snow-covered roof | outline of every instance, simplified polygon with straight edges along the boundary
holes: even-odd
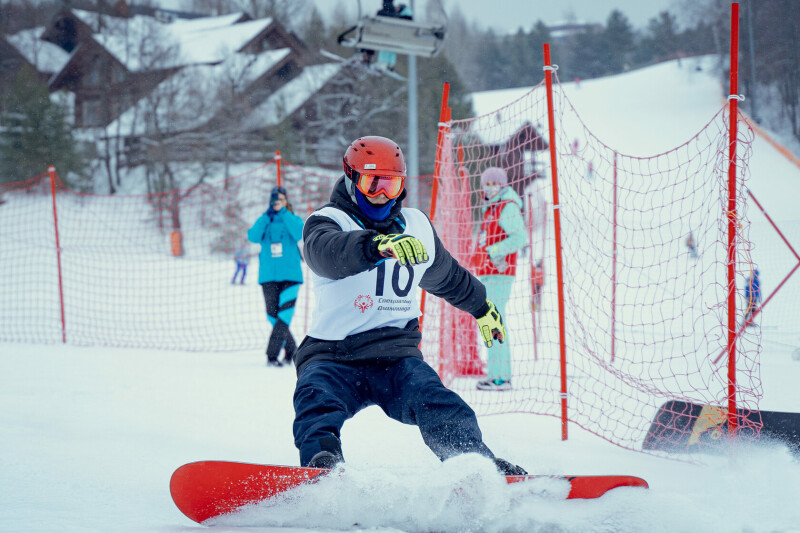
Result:
[[[301,74],[283,86],[269,97],[250,114],[244,121],[242,126],[245,131],[250,131],[278,124],[285,118],[290,115],[300,107],[314,94],[318,91],[343,68],[341,63],[329,63],[305,67]]]
[[[217,27],[228,26],[236,23],[241,17],[245,15],[243,11],[217,16],[206,16],[190,19],[179,18],[170,23],[162,23],[160,24],[175,26],[176,28],[180,27],[180,31],[203,31]],[[73,8],[69,10],[73,15],[91,28],[94,32],[101,31],[105,27],[111,27],[122,24],[132,19],[110,15]],[[153,17],[139,15],[132,18],[147,18],[154,19]]]
[[[77,18],[90,27],[95,31],[100,25],[101,21],[116,20],[123,20],[119,17],[115,17],[94,12],[78,9],[70,9],[70,12]]]
[[[242,12],[232,13],[232,14],[217,16],[194,18],[196,19],[177,19],[169,25],[176,31],[184,32],[205,31],[216,28],[230,26],[236,23],[245,14]]]
[[[225,102],[218,98],[207,98],[223,89],[240,94],[256,80],[289,55],[290,49],[267,50],[258,55],[240,53],[231,55],[222,63],[215,65],[197,65],[185,68],[159,84],[148,96],[140,100],[106,128],[106,133],[110,136],[123,136],[144,135],[150,128],[151,124],[157,119],[161,131],[177,131],[190,130],[203,125],[218,113]]]
[[[126,67],[127,71],[134,72],[164,69],[183,65],[180,52],[179,44],[163,30],[163,25],[150,19],[136,17],[130,21],[126,31],[117,32],[97,33],[91,37]]]
[[[100,29],[92,36],[95,40],[125,66],[130,72],[178,67],[200,64],[218,63],[231,54],[239,51],[273,22],[272,17],[237,23],[243,14],[239,13],[215,17],[206,17],[194,19],[179,19],[170,23],[164,23],[148,16],[139,15],[129,18],[114,17],[73,9],[72,13],[95,30]]]
[[[170,25],[171,33],[176,36],[181,46],[186,64],[217,62],[223,59],[230,53],[238,51],[272,23],[273,18],[264,18],[223,27],[218,27],[200,31],[182,31],[180,26]]]
[[[7,41],[19,51],[25,58],[37,71],[45,73],[53,73],[59,71],[67,62],[69,58],[69,53],[53,43],[41,40],[40,38],[44,31],[44,27],[37,27],[32,29],[24,30],[12,35],[6,36]]]

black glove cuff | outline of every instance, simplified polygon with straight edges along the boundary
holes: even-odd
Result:
[[[474,318],[477,319],[482,317],[488,313],[491,308],[489,305],[488,301],[484,301],[484,302],[482,306],[477,312],[471,313]]]
[[[384,258],[378,251],[378,246],[380,242],[373,240],[379,233],[375,231],[367,230],[367,235],[365,239],[364,246],[365,256],[370,262],[376,263]]]

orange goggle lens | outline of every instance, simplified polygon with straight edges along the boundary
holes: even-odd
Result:
[[[383,176],[367,174],[360,174],[357,182],[357,186],[360,192],[366,196],[371,197],[376,197],[382,193],[386,195],[389,199],[399,196],[403,189],[404,183],[404,177],[400,176]]]

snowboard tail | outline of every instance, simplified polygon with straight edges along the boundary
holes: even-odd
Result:
[[[728,431],[728,410],[721,406],[693,403],[676,400],[670,400],[663,404],[657,412],[643,443],[643,449],[663,451],[674,453],[690,453],[695,452],[714,453],[727,441]],[[736,414],[738,423],[736,437],[742,440],[751,441],[766,439],[778,440],[786,444],[793,453],[800,456],[800,413],[738,409]]]
[[[170,490],[173,500],[180,511],[193,521],[202,523],[209,519],[233,512],[246,505],[260,502],[303,484],[314,483],[328,473],[329,469],[254,464],[220,461],[200,461],[181,466],[173,474],[170,481]],[[516,483],[538,478],[556,478],[568,481],[571,487],[567,498],[598,498],[610,490],[620,487],[636,487],[649,488],[646,480],[632,476],[560,476],[526,475],[522,476],[506,476],[507,483]]]

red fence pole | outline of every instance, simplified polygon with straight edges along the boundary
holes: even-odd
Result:
[[[55,167],[51,165],[48,169],[51,187],[51,191],[53,215],[58,274],[60,309],[61,322],[62,328],[62,343],[66,343],[65,315],[63,285],[61,258],[61,252],[57,213],[56,200],[56,186],[55,182],[56,176],[56,172]]]
[[[735,246],[737,226],[736,199],[736,157],[738,129],[738,56],[739,12],[739,3],[732,3],[731,8],[730,74],[729,111],[729,154],[728,177],[728,242],[727,265],[728,299],[728,418],[728,429],[729,435],[735,434],[737,426],[736,411],[736,317]]]
[[[450,114],[449,107],[449,94],[450,84],[446,81],[443,85],[443,90],[440,111],[440,117],[438,127],[438,134],[435,165],[432,187],[432,193],[430,213],[430,219],[432,222],[435,216],[439,182],[441,169],[441,157],[445,134],[447,133],[447,122]]]
[[[434,173],[432,186],[430,216],[430,221],[433,222],[435,216],[441,165],[442,149],[444,141],[444,137],[447,131],[446,123],[450,120],[450,113],[448,105],[449,101],[449,92],[450,84],[446,81],[443,85],[443,90],[440,110],[440,114]],[[421,294],[421,310],[422,314],[419,321],[419,330],[422,332],[426,299],[426,291],[423,290]],[[439,373],[441,377],[441,369]]]
[[[754,322],[755,318],[759,315],[762,310],[771,300],[800,267],[800,256],[768,213],[751,191],[747,189],[747,193],[759,209],[787,246],[798,262],[793,268],[776,287],[753,312],[750,317],[739,328],[736,333],[736,338],[740,337],[747,327]],[[727,351],[726,349],[721,352],[713,362],[715,365],[720,361]]]
[[[560,210],[558,190],[557,156],[552,87],[552,72],[554,68],[551,63],[549,43],[544,43],[544,66],[547,96],[550,150],[552,186],[553,190],[553,199],[556,264],[559,326],[560,362],[561,379],[560,384],[562,440],[568,440],[567,398],[566,339],[565,332],[564,299]]]
[[[282,178],[281,165],[282,157],[279,150],[276,150],[275,154],[275,158],[277,170],[277,186],[282,186]]]

